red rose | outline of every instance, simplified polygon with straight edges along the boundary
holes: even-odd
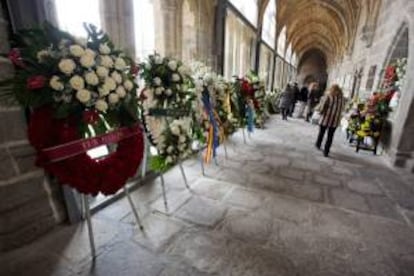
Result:
[[[27,79],[27,88],[31,90],[33,90],[40,89],[44,87],[46,82],[46,78],[44,76],[38,75],[36,76],[32,76]]]
[[[130,69],[132,75],[135,76],[137,75],[139,71],[139,67],[134,63],[132,63],[131,67],[131,71]]]
[[[98,121],[99,117],[99,115],[97,111],[95,110],[87,110],[83,112],[83,118],[82,118],[84,123],[87,124],[94,124]]]
[[[9,53],[8,56],[9,59],[15,66],[20,67],[25,67],[23,60],[21,56],[20,50],[17,48],[12,48]]]
[[[250,83],[249,85],[248,81],[244,80],[242,82],[242,90],[245,92],[249,91],[251,88]]]

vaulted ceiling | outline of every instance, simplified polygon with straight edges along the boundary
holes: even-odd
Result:
[[[277,30],[278,34],[285,26],[287,29],[287,44],[292,43],[292,48],[300,57],[310,49],[318,49],[322,51],[331,62],[340,57],[352,49],[363,5],[366,5],[368,13],[374,13],[376,9],[372,7],[380,5],[381,0],[259,0],[259,9],[260,17],[264,12],[269,1],[276,1],[277,9]],[[368,14],[367,16],[376,16]]]

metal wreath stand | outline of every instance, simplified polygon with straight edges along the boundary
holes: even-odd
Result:
[[[150,116],[159,117],[166,121],[164,122],[168,125],[167,117],[174,117],[178,115],[187,115],[187,112],[183,110],[183,111],[179,110],[157,109],[150,109],[148,115]],[[168,213],[168,205],[166,193],[165,186],[164,172],[160,171],[159,173],[160,175],[162,190],[163,199],[164,203],[165,209]],[[185,186],[188,190],[191,190],[183,167],[182,164],[182,160],[179,160],[178,165],[180,169],[181,174],[183,178]],[[146,143],[150,144],[146,134],[145,139]],[[157,153],[160,154],[159,150],[157,148]],[[149,152],[147,147],[146,146],[147,153]],[[145,168],[146,166],[146,158],[145,160]],[[150,132],[146,129],[145,130],[146,132]],[[145,176],[145,172],[141,172],[144,174]],[[147,155],[146,153],[144,156]]]

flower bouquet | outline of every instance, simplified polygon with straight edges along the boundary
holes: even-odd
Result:
[[[222,79],[208,67],[201,63],[197,62],[191,65],[193,76],[193,88],[197,101],[195,101],[194,110],[196,124],[194,124],[194,131],[196,138],[201,144],[207,144],[207,149],[204,161],[209,162],[211,158],[216,156],[216,148],[225,140],[225,134],[222,122],[218,112],[220,107],[218,104],[218,99],[222,90],[223,92]],[[222,109],[220,113],[224,113]]]
[[[232,99],[234,106],[235,113],[236,113],[241,126],[243,128],[247,126],[248,131],[252,133],[255,122],[255,118],[256,116],[255,111],[259,109],[259,102],[255,99],[255,94],[258,88],[259,88],[257,80],[248,76],[241,79],[237,77],[233,83]]]
[[[143,111],[142,117],[144,121],[150,141],[158,149],[158,155],[151,157],[150,164],[151,169],[158,171],[164,171],[181,159],[185,158],[192,153],[192,118],[191,105],[193,100],[193,96],[188,90],[190,70],[179,61],[165,57],[162,57],[158,54],[153,54],[148,57],[146,61],[141,64],[140,69],[140,74],[145,82],[145,87],[141,94],[142,109]]]
[[[20,31],[16,36],[9,57],[15,67],[15,74],[13,78],[1,83],[7,96],[12,96],[24,107],[30,109],[31,113],[28,129],[28,139],[37,151],[37,164],[56,177],[61,183],[69,185],[86,194],[96,194],[100,192],[110,195],[123,187],[129,177],[134,176],[143,156],[143,140],[138,118],[136,94],[137,85],[134,81],[137,69],[134,63],[121,51],[115,49],[108,36],[91,25],[84,25],[89,37],[82,41],[46,23],[40,28]],[[89,156],[86,151],[96,147],[109,144],[118,146],[109,155],[96,159]]]
[[[258,75],[257,75],[252,71],[251,71],[247,74],[246,78],[250,83],[253,88],[254,92],[253,102],[255,111],[255,123],[256,127],[261,128],[265,127],[264,126],[265,120],[266,120],[268,116],[266,112],[266,94],[265,87],[263,83],[260,79]]]

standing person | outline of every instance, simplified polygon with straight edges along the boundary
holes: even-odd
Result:
[[[312,82],[309,87],[309,91],[307,99],[306,114],[306,115],[305,119],[308,123],[310,118],[311,117],[315,107],[318,104],[319,100],[319,96],[318,85],[316,82]]]
[[[321,147],[323,138],[327,129],[328,132],[327,137],[324,149],[324,156],[328,157],[329,153],[333,140],[334,133],[340,122],[343,108],[345,102],[341,88],[334,83],[328,91],[327,95],[323,99],[321,103],[321,111],[320,109],[321,117],[319,123],[320,128],[319,133],[315,145],[319,150]]]
[[[289,110],[294,99],[294,91],[290,85],[291,84],[287,84],[287,85],[283,92],[281,93],[279,105],[280,111],[281,109],[282,120],[287,120],[287,117],[289,113]]]
[[[293,93],[294,95],[293,100],[289,109],[289,117],[292,117],[294,112],[296,103],[299,101],[300,95],[300,91],[298,87],[298,83],[296,82],[295,82],[292,88],[293,89]]]
[[[306,106],[308,94],[309,93],[308,86],[306,85],[304,85],[301,89],[299,93],[299,97],[298,100],[300,103],[299,110],[297,113],[297,118],[302,118],[304,117],[304,113]]]

